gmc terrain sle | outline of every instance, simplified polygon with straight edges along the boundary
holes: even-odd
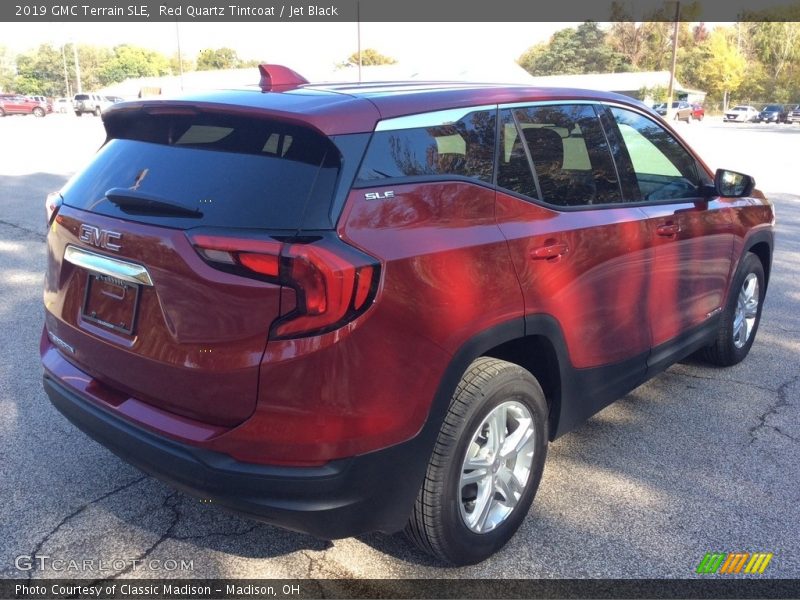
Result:
[[[45,286],[46,323],[41,343],[45,388],[55,406],[85,432],[131,463],[179,488],[255,518],[325,538],[404,529],[421,548],[452,564],[477,563],[500,548],[524,520],[540,480],[548,443],[681,358],[700,350],[716,365],[733,365],[746,357],[756,335],[773,256],[773,208],[745,174],[710,170],[659,116],[630,97],[581,90],[471,84],[407,83],[312,85],[284,66],[262,65],[261,89],[198,94],[177,99],[119,103],[102,113],[108,139],[90,165],[49,198],[48,267]]]

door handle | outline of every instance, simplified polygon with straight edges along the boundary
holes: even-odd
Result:
[[[668,222],[658,226],[656,230],[657,235],[664,237],[675,237],[681,230],[680,225],[676,224],[672,222]]]
[[[534,249],[531,253],[531,259],[557,259],[563,255],[567,254],[569,249],[567,244],[563,242],[559,242],[548,240],[545,245]]]

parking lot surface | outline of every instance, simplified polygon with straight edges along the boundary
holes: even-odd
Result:
[[[38,348],[43,318],[41,292],[45,255],[44,198],[86,162],[105,138],[99,118],[51,115],[43,119],[12,117],[0,119],[0,333],[3,344],[0,366],[0,577],[159,577],[282,578],[287,577],[690,578],[706,552],[774,552],[774,557],[762,577],[800,578],[800,274],[800,187],[796,166],[800,126],[725,124],[715,118],[676,127],[711,165],[749,172],[777,206],[778,232],[773,272],[757,339],[748,358],[735,368],[717,369],[692,359],[674,366],[551,445],[542,483],[527,520],[504,550],[480,565],[458,569],[442,568],[412,547],[402,536],[370,535],[328,542],[245,520],[175,491],[126,464],[72,426],[50,404],[42,390]],[[35,555],[91,563],[88,570],[55,570],[52,562],[28,570],[18,557]],[[170,561],[185,562],[186,570],[169,569]],[[98,571],[101,559],[117,567]]]

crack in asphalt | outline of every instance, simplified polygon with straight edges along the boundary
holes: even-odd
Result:
[[[800,381],[800,375],[797,375],[783,382],[774,392],[777,396],[777,401],[770,405],[762,414],[757,417],[758,421],[755,425],[748,429],[748,433],[750,437],[749,445],[756,441],[758,431],[765,429],[770,429],[794,442],[800,441],[796,438],[784,432],[777,426],[767,424],[767,419],[772,415],[776,415],[780,409],[790,406],[788,394],[788,389],[794,384]]]
[[[172,513],[172,518],[170,524],[153,544],[133,560],[129,566],[111,576],[92,583],[99,583],[103,581],[110,581],[118,578],[132,571],[136,562],[145,560],[158,546],[171,537],[171,533],[178,524],[182,516],[178,507],[180,503],[180,493],[176,490],[165,496],[159,508],[169,509]]]
[[[152,554],[160,545],[169,540],[183,541],[188,540],[197,540],[215,537],[223,539],[232,539],[246,535],[258,529],[263,524],[256,522],[243,530],[230,532],[211,532],[200,534],[176,535],[172,533],[184,517],[181,508],[183,495],[176,490],[166,496],[158,509],[169,509],[172,514],[171,521],[157,540],[131,562],[128,567],[108,577],[97,580],[93,583],[100,583],[117,579],[127,574],[133,569],[135,562],[142,561]]]
[[[698,379],[702,380],[737,384],[772,393],[778,393],[779,389],[772,388],[756,384],[752,382],[733,379],[722,379],[718,377],[704,376],[681,371],[668,371],[663,374],[677,377],[682,376],[694,379]]]
[[[143,475],[127,483],[117,487],[95,499],[82,505],[66,516],[38,542],[31,553],[31,556],[36,556],[41,549],[55,533],[59,531],[66,523],[83,512],[88,508],[93,505],[146,479],[147,475]],[[28,580],[31,580],[34,572],[30,569],[27,573]]]
[[[0,219],[0,225],[6,226],[20,231],[25,233],[36,238],[41,241],[46,241],[46,234],[32,230],[17,224],[13,223]]]
[[[300,550],[299,553],[308,559],[309,563],[305,579],[322,579],[324,575],[338,577],[343,577],[342,569],[337,569],[328,565],[329,561],[327,557],[322,553],[325,551],[317,551],[320,556],[313,556],[309,550]],[[348,569],[342,568],[346,571]]]

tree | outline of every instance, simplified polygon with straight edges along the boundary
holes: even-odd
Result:
[[[216,49],[206,49],[201,51],[196,62],[198,71],[209,70],[231,69],[240,67],[242,62],[239,58],[235,50],[228,47],[224,47]]]
[[[193,60],[182,55],[180,61],[179,60],[178,53],[176,51],[169,60],[169,67],[172,74],[177,75],[184,71],[184,73],[196,70],[196,64]]]
[[[800,22],[761,22],[754,24],[752,38],[756,52],[761,62],[768,66],[769,75],[777,80],[786,74],[800,59]]]
[[[12,91],[11,88],[16,71],[16,63],[14,54],[6,46],[0,45],[0,90],[7,92]]]
[[[611,17],[612,23],[608,35],[608,43],[617,52],[624,56],[634,70],[650,70],[654,71],[669,70],[671,66],[675,9],[672,5],[649,11],[645,16],[645,21],[639,22],[635,20],[628,9],[621,2],[615,1],[612,5]],[[680,7],[681,20],[678,30],[678,50],[690,50],[703,39],[707,32],[702,24],[693,30],[688,23],[699,16],[701,8],[698,2],[687,3],[683,1]]]
[[[28,95],[38,95],[55,96],[65,93],[65,89],[62,54],[59,49],[47,44],[42,44],[35,50],[19,55],[16,60],[16,74],[10,84],[15,92]]]
[[[372,48],[367,48],[361,51],[361,66],[369,66],[391,64],[396,64],[397,60],[391,57],[384,55]],[[343,66],[357,66],[359,63],[359,57],[357,51],[350,55],[342,65]]]
[[[703,59],[698,66],[697,74],[705,83],[705,89],[710,93],[723,99],[723,108],[726,109],[728,94],[737,91],[744,79],[747,64],[747,60],[732,41],[730,29],[725,28],[716,28],[701,46]]]
[[[528,49],[516,62],[533,75],[579,74],[590,73],[616,72],[630,70],[623,56],[617,52],[607,43],[606,34],[596,22],[588,21],[575,28],[568,28],[556,31],[547,43],[540,43]]]
[[[101,67],[97,77],[103,86],[122,81],[129,78],[160,76],[169,74],[171,71],[168,59],[158,52],[130,45],[119,45],[113,49],[114,55]]]
[[[103,86],[100,75],[105,64],[112,60],[114,54],[113,50],[105,47],[86,45],[78,45],[78,53],[80,65],[82,86],[83,91],[91,92],[96,90]],[[71,52],[68,50],[66,54],[68,62],[71,65]],[[72,65],[70,72],[74,74],[74,65]]]

